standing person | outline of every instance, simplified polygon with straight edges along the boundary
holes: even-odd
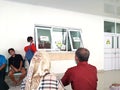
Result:
[[[10,78],[13,82],[16,86],[17,85],[22,81],[26,74],[26,71],[23,64],[23,59],[21,55],[19,54],[15,54],[15,50],[13,48],[9,48],[11,49],[8,49],[8,53],[12,56],[8,59],[10,68],[9,74],[8,74]],[[16,78],[15,80],[14,73],[16,73],[17,72],[21,72],[22,73],[17,81]]]
[[[89,54],[89,51],[85,48],[78,48],[76,52],[75,53],[75,60],[77,64],[77,66],[72,67],[67,70],[61,80],[64,86],[65,86],[71,83],[72,89],[75,90],[97,90],[97,70],[95,66],[88,64],[88,60],[90,52]]]
[[[33,56],[36,51],[36,48],[34,43],[33,42],[33,37],[29,36],[28,38],[27,36],[27,42],[29,42],[29,45],[24,47],[24,51],[26,52],[25,57],[28,61],[30,65],[30,62]]]
[[[5,78],[5,73],[7,61],[5,57],[2,55],[0,55],[0,90],[8,90],[9,88],[9,87],[5,81],[4,82]]]

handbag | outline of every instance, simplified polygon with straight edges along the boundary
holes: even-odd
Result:
[[[63,85],[59,79],[53,74],[49,73],[47,73],[41,78],[40,83],[37,90],[65,90]]]

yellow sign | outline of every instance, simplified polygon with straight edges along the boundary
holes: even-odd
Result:
[[[107,39],[106,44],[110,44],[110,40],[108,40]]]

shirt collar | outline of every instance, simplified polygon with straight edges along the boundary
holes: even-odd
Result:
[[[76,65],[78,66],[81,65],[85,65],[89,63],[86,61],[82,61],[84,62],[80,62]]]

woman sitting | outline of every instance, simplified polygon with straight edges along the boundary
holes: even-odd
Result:
[[[21,88],[21,90],[64,90],[64,89],[61,83],[60,84],[60,80],[57,79],[55,75],[50,72],[50,69],[51,65],[49,59],[49,57],[47,53],[43,51],[37,51],[34,55],[31,61],[29,69],[26,77],[23,81]]]

